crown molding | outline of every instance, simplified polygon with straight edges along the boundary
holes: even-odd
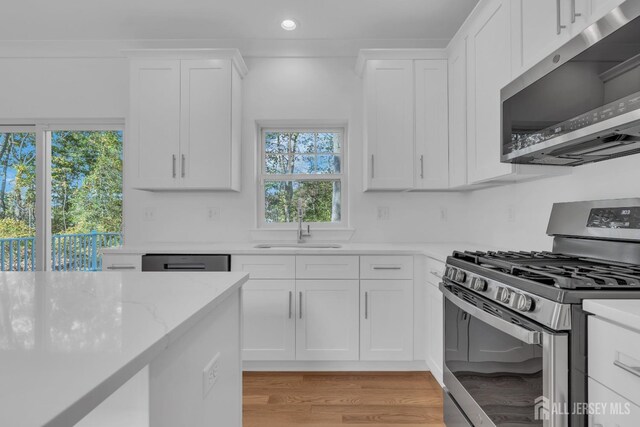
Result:
[[[343,40],[321,39],[223,39],[161,40],[152,40],[0,40],[0,58],[126,58],[125,52],[129,51],[153,49],[221,49],[234,48],[239,50],[243,58],[318,58],[335,57],[356,58],[361,49],[390,49],[445,48],[449,39],[359,39]]]
[[[175,59],[223,59],[230,60],[242,78],[247,75],[248,69],[244,60],[238,49],[232,48],[200,48],[170,49],[157,48],[153,49],[125,49],[121,51],[126,57],[131,59],[136,58],[144,58],[148,59],[152,58]]]
[[[362,77],[367,61],[372,60],[417,60],[440,59],[447,59],[447,53],[445,48],[432,49],[414,48],[411,49],[402,48],[398,49],[361,49],[357,58],[355,70],[357,75]]]

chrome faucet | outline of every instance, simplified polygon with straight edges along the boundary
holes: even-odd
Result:
[[[298,199],[298,207],[297,212],[298,216],[297,243],[304,243],[304,237],[309,237],[311,236],[309,223],[307,224],[307,228],[305,232],[302,226],[304,211],[304,203],[302,199]]]

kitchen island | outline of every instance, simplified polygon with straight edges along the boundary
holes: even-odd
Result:
[[[240,426],[242,406],[240,343],[241,287],[249,277],[244,273],[96,273],[24,272],[0,274],[0,425],[14,427],[100,425],[100,417],[93,415],[101,410],[101,403],[116,396],[123,385],[135,377],[143,378],[142,395],[128,400],[140,400],[145,413],[137,417],[131,408],[122,416],[112,413],[119,405],[101,413],[123,425],[136,425],[137,419],[152,426]],[[209,388],[205,382],[205,371],[214,374]]]

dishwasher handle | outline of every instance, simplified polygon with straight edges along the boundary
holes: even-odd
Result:
[[[171,264],[164,264],[164,270],[170,271],[171,270],[176,270],[180,271],[189,270],[205,270],[206,266],[202,263],[173,263]]]

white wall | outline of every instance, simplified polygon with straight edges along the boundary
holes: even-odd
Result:
[[[558,202],[640,197],[640,154],[582,166],[572,168],[572,175],[551,178],[476,191],[470,194],[469,210],[470,239],[474,241],[511,249],[536,249],[551,250],[552,239],[546,236],[546,229],[553,202]]]
[[[102,59],[98,58],[84,59],[56,58],[0,58],[0,120],[13,119],[58,118],[124,118],[128,107],[128,90],[127,61],[123,58]]]
[[[452,193],[362,193],[362,182],[361,83],[354,71],[355,58],[247,58],[249,73],[244,82],[242,191],[238,193],[212,192],[190,193],[154,193],[125,189],[125,229],[127,242],[131,244],[150,242],[213,242],[246,241],[253,239],[250,230],[256,228],[256,120],[338,120],[348,123],[350,228],[356,229],[352,241],[429,241],[466,240],[464,195]],[[126,116],[128,100],[128,62],[122,58],[0,58],[0,119],[67,118],[117,118]],[[220,221],[208,221],[207,209],[213,207],[220,208]],[[377,221],[377,207],[389,207],[389,220]],[[146,222],[143,218],[146,209],[154,209],[154,220]],[[441,220],[441,207],[446,210],[447,220]]]

